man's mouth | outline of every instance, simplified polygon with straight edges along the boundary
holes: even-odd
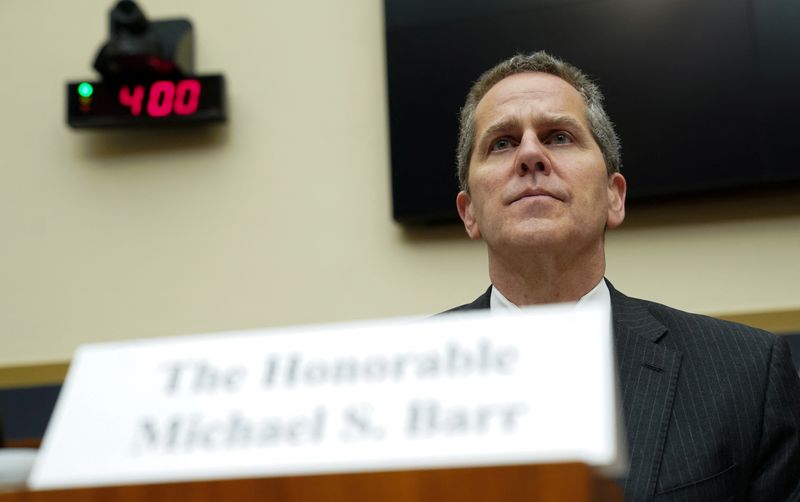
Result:
[[[542,189],[527,189],[512,198],[511,203],[519,202],[520,201],[530,199],[554,199],[560,201],[563,199],[549,191]]]

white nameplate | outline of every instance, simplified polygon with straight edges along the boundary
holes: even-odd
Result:
[[[625,468],[625,456],[618,443],[617,404],[609,311],[565,305],[530,309],[519,315],[461,314],[421,320],[398,320],[87,345],[76,352],[28,484],[34,488],[48,488],[324,473],[573,461],[582,461],[619,475]]]

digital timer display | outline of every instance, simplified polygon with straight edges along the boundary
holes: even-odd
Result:
[[[110,82],[73,82],[67,84],[67,121],[70,126],[80,128],[207,122],[217,122],[226,120],[224,101],[224,77],[220,75],[196,76],[173,79],[134,80]]]

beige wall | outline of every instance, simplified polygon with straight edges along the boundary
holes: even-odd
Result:
[[[2,181],[0,185],[0,337],[0,366],[66,360],[78,344],[97,341],[434,312],[473,299],[487,284],[484,250],[454,227],[407,232],[391,220],[382,2],[373,0],[220,3],[216,1],[141,0],[151,18],[189,15],[195,22],[198,72],[225,72],[229,86],[230,123],[210,130],[159,132],[75,132],[64,126],[64,81],[90,77],[92,57],[106,35],[106,12],[112,0],[58,2],[2,0],[0,11]],[[800,205],[796,191],[777,199],[755,196],[742,200],[631,209],[629,226],[609,235],[609,277],[622,290],[697,311],[723,313],[800,308]]]

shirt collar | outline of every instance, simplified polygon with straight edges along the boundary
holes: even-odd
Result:
[[[583,296],[575,303],[575,307],[581,309],[594,306],[605,307],[609,307],[611,302],[609,289],[604,279],[601,279],[595,287]],[[493,286],[490,298],[490,309],[492,313],[520,311],[520,308],[505,297],[497,288]]]

